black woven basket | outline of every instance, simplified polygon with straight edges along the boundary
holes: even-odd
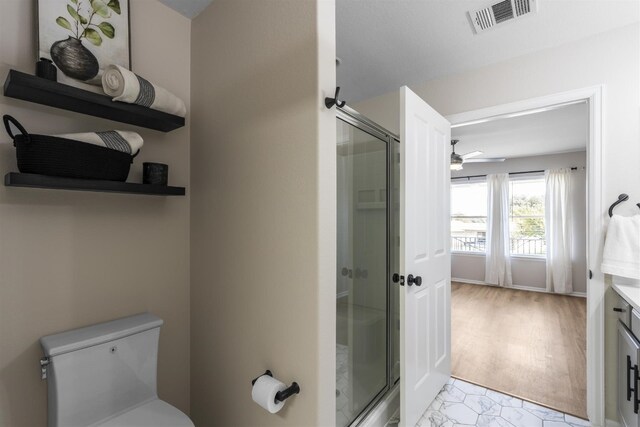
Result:
[[[126,181],[133,160],[138,153],[133,155],[104,147],[73,140],[44,135],[29,134],[16,119],[8,115],[3,115],[3,121],[7,132],[11,137],[16,148],[18,170],[19,172],[73,178],[119,181]],[[17,135],[13,134],[10,124],[14,125],[21,133]]]

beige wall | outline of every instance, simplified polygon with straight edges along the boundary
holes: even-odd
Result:
[[[448,115],[595,85],[604,85],[603,162],[603,191],[604,203],[614,202],[620,193],[628,193],[632,201],[640,201],[640,168],[636,167],[640,159],[640,24],[635,24],[558,47],[549,49],[471,71],[413,86],[414,90],[442,114]],[[611,297],[609,288],[605,308],[607,315],[606,328],[606,418],[617,419],[615,381],[615,323],[610,315]],[[398,107],[399,99],[397,93],[392,93],[358,103],[354,108],[391,130],[398,130]],[[622,205],[618,208],[617,213],[637,213],[635,202]]]
[[[335,89],[335,29],[333,0],[270,0],[258,2],[249,0],[217,0],[192,22],[192,104],[193,108],[192,147],[191,265],[192,417],[197,426],[332,425],[335,418],[335,229],[336,203],[335,113],[324,108],[321,100]],[[270,368],[282,382],[299,381],[302,393],[291,398],[282,411],[273,416],[252,402],[250,380]]]
[[[160,397],[189,412],[189,197],[170,198],[115,194],[11,188],[0,186],[0,426],[33,427],[46,425],[46,382],[40,381],[38,360],[42,355],[38,339],[44,335],[144,311],[151,311],[165,320],[160,340],[158,383]],[[190,21],[153,0],[131,0],[132,59],[134,71],[167,88],[189,102],[190,92]],[[189,126],[166,134],[16,100],[0,96],[0,114],[12,114],[34,133],[54,133],[117,129],[130,129],[139,132],[145,140],[143,151],[132,166],[130,181],[141,181],[142,161],[158,161],[170,164],[170,184],[189,186]],[[3,0],[0,15],[0,77],[3,83],[9,68],[33,73],[36,47],[33,1]],[[17,171],[14,150],[3,129],[0,133],[0,172]]]

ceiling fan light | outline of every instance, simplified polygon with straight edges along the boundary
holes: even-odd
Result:
[[[457,140],[451,140],[452,150],[450,164],[450,169],[455,171],[462,170],[464,166],[462,166],[464,161],[463,157],[456,153],[455,152],[455,144],[459,141]]]

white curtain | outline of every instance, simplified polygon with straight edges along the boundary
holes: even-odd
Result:
[[[548,292],[565,293],[572,293],[571,229],[571,214],[570,203],[571,173],[569,169],[558,169],[545,171],[546,192],[545,203],[545,221],[547,250],[546,261],[546,288]]]
[[[509,222],[509,175],[505,173],[503,174],[497,174],[487,175],[487,234],[486,257],[485,282],[491,284],[502,286],[512,286],[510,251]]]

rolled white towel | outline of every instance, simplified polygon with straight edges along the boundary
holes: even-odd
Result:
[[[632,278],[636,279],[640,279],[640,215],[625,217],[618,215],[614,215],[610,220],[605,242],[601,267],[602,272],[614,275]]]
[[[165,89],[150,82],[130,71],[118,65],[110,65],[105,68],[102,78],[102,85],[105,93],[113,98],[113,101],[118,101],[136,104],[183,117],[186,115],[186,107],[184,101],[179,98]]]
[[[93,132],[85,133],[78,133],[55,135],[56,137],[74,140],[107,148],[123,152],[129,154],[134,155],[143,147],[143,140],[141,136],[134,131],[116,131]]]

